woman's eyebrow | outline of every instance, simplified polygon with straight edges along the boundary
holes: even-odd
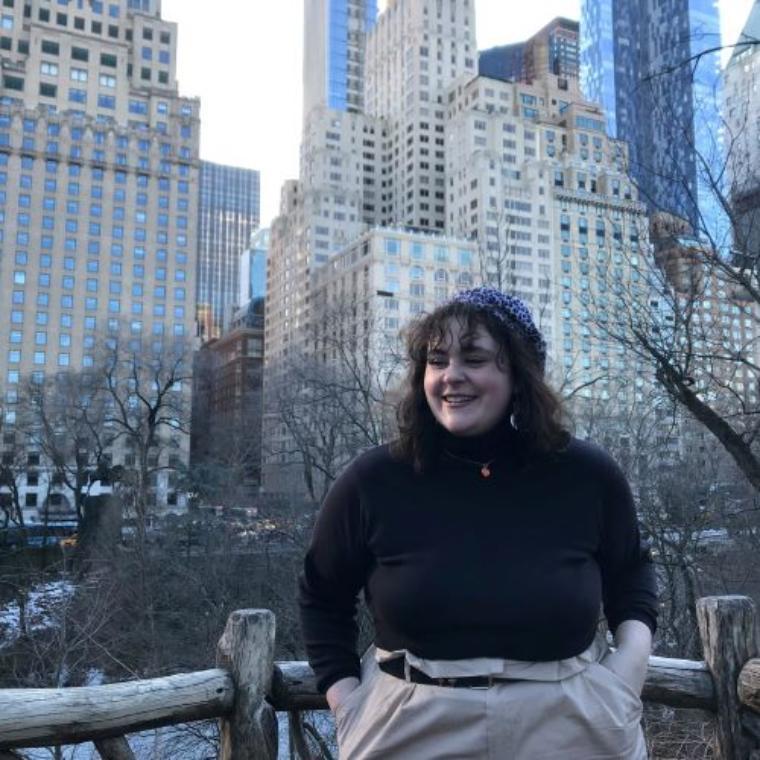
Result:
[[[492,353],[487,347],[481,346],[475,343],[468,342],[460,344],[460,349],[462,352],[466,352],[470,353],[475,352]]]

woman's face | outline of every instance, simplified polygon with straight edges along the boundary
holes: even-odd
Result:
[[[437,421],[452,434],[459,436],[473,436],[487,432],[502,420],[509,406],[513,391],[513,380],[508,361],[498,359],[499,347],[496,341],[482,325],[470,330],[456,319],[451,319],[440,343],[429,346],[424,378],[424,391],[430,409]]]

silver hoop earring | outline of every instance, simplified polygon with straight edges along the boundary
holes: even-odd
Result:
[[[519,430],[518,426],[516,422],[516,414],[513,412],[510,416],[509,421],[511,426],[515,431]]]

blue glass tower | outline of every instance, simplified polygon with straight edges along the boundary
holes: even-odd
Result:
[[[725,243],[726,225],[712,186],[711,171],[722,165],[722,147],[719,140],[720,64],[718,52],[706,52],[720,44],[719,14],[716,0],[583,0],[581,15],[581,86],[586,97],[601,104],[606,112],[609,133],[628,142],[630,150],[630,170],[639,187],[641,197],[653,211],[666,211],[688,220],[701,235],[707,233],[718,244]]]
[[[252,232],[258,227],[260,211],[260,178],[259,171],[201,161],[198,218],[198,254],[196,288],[199,313],[205,314],[198,319],[202,326],[203,338],[207,340],[220,335],[231,309],[238,303],[240,255],[249,243]]]
[[[316,105],[323,105],[335,110],[348,111],[363,111],[364,63],[364,42],[366,33],[374,26],[378,13],[377,0],[305,0],[304,77],[304,116]]]
[[[270,240],[270,229],[258,229],[251,237],[250,245],[242,254],[240,264],[240,287],[238,301],[238,305],[243,305],[254,299],[264,299],[266,295],[266,271]]]

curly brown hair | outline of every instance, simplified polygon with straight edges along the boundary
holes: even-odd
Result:
[[[503,365],[508,361],[513,377],[514,388],[509,410],[501,424],[510,426],[510,416],[514,415],[515,424],[528,449],[538,452],[558,451],[566,446],[570,436],[564,424],[565,416],[561,401],[545,380],[537,354],[517,333],[488,311],[465,303],[448,303],[412,322],[406,332],[407,356],[409,363],[403,394],[397,409],[399,436],[392,449],[396,456],[413,464],[417,471],[423,471],[433,465],[439,456],[438,432],[439,426],[428,405],[424,390],[424,378],[429,348],[446,339],[451,318],[457,320],[469,332],[483,326],[499,345],[497,360]]]

